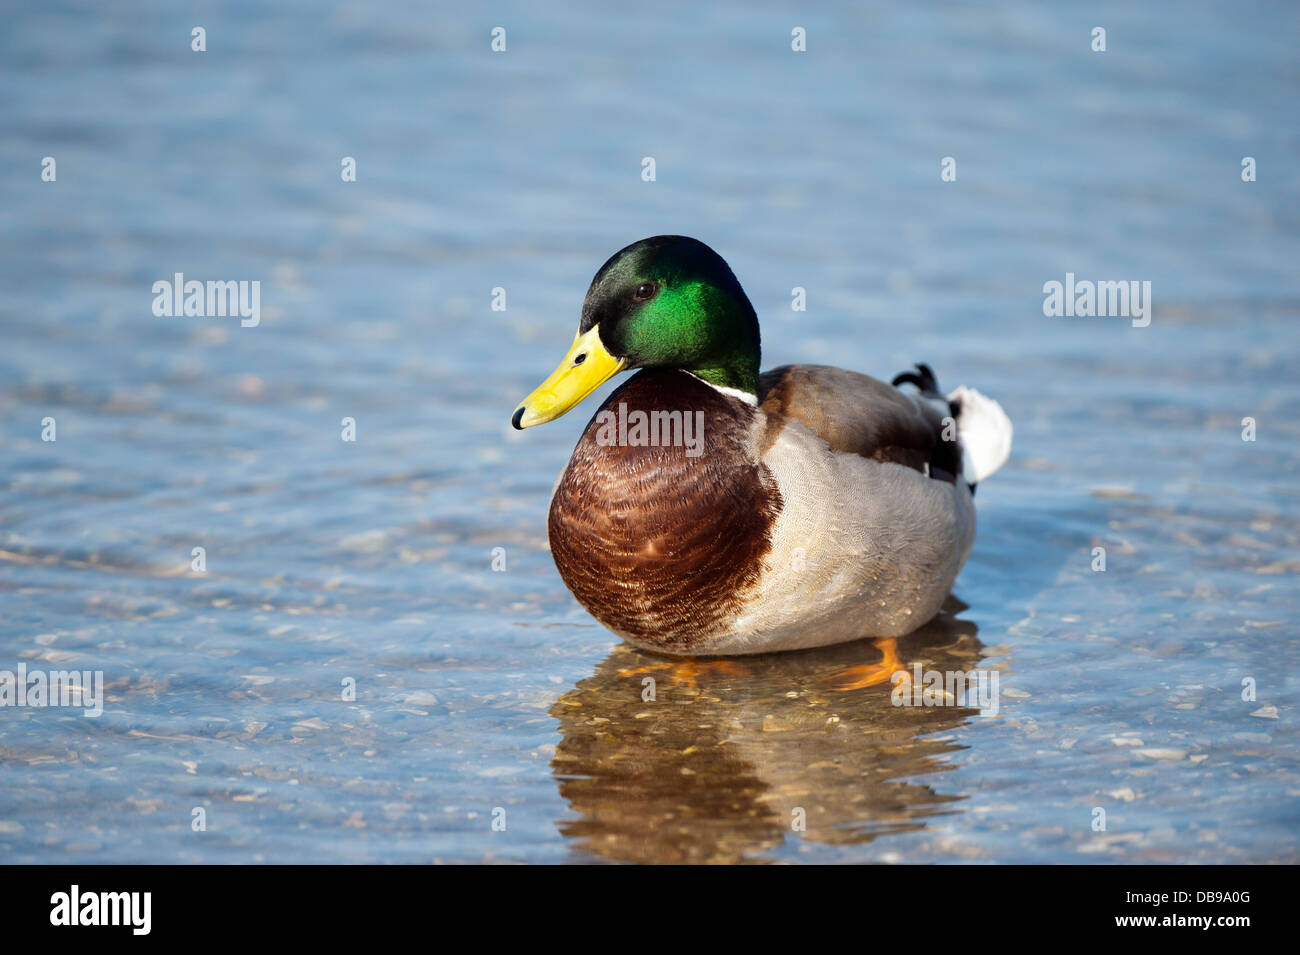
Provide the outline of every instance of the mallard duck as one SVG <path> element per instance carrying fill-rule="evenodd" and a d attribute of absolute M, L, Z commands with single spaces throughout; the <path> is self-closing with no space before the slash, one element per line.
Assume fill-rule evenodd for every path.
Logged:
<path fill-rule="evenodd" d="M 974 487 L 1006 461 L 1013 428 L 999 404 L 966 387 L 942 396 L 930 368 L 920 365 L 889 383 L 829 365 L 785 365 L 760 373 L 760 331 L 755 311 L 728 264 L 706 244 L 685 236 L 654 236 L 627 246 L 605 261 L 587 290 L 577 335 L 559 367 L 514 410 L 511 424 L 522 430 L 560 417 L 619 371 L 638 371 L 611 394 L 589 422 L 551 496 L 548 524 L 549 543 L 560 577 L 582 605 L 607 628 L 640 648 L 671 656 L 699 657 L 796 650 L 873 637 L 885 659 L 849 677 L 846 686 L 883 682 L 899 665 L 893 642 L 936 616 L 971 549 L 975 535 Z"/>

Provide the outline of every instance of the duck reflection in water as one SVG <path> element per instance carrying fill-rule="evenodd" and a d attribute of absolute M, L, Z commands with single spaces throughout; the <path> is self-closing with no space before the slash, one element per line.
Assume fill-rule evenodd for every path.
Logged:
<path fill-rule="evenodd" d="M 923 779 L 953 766 L 949 755 L 964 748 L 939 735 L 980 713 L 949 698 L 940 706 L 895 706 L 891 685 L 837 691 L 837 676 L 875 651 L 862 642 L 802 652 L 754 657 L 670 662 L 620 644 L 597 668 L 551 708 L 563 734 L 551 766 L 560 790 L 578 818 L 560 821 L 560 829 L 580 854 L 614 861 L 676 863 L 764 861 L 763 854 L 790 841 L 835 845 L 864 844 L 883 836 L 922 829 L 930 817 L 957 811 L 962 795 L 939 793 Z M 976 626 L 947 612 L 898 642 L 898 652 L 908 672 L 918 662 L 928 670 L 972 671 L 978 668 L 981 648 Z"/>

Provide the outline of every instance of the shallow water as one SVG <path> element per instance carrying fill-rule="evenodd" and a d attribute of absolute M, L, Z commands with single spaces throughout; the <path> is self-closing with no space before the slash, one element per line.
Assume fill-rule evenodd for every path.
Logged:
<path fill-rule="evenodd" d="M 110 13 L 94 5 L 27 8 L 0 31 L 0 276 L 0 668 L 103 670 L 108 701 L 97 720 L 67 708 L 0 708 L 0 857 L 7 861 L 798 861 L 1202 862 L 1297 861 L 1297 582 L 1300 362 L 1294 48 L 1300 16 L 1287 5 L 1181 5 L 1176 17 L 1119 5 L 1082 17 L 1037 6 L 825 15 L 667 3 L 615 23 L 594 6 L 471 14 L 410 3 L 378 17 L 365 4 L 239 4 L 199 20 L 160 1 Z M 659 231 L 698 235 L 728 258 L 764 321 L 765 363 L 830 362 L 886 377 L 918 360 L 1000 399 L 1017 424 L 1013 459 L 977 493 L 980 533 L 949 613 L 901 643 L 908 665 L 998 672 L 1000 709 L 892 707 L 888 688 L 829 690 L 835 672 L 875 656 L 868 644 L 685 669 L 627 649 L 582 611 L 557 578 L 544 542 L 547 496 L 588 414 L 516 434 L 508 414 L 564 352 L 590 275 L 619 246 Z M 262 281 L 262 322 L 153 316 L 151 283 L 180 271 L 192 278 Z M 1044 318 L 1041 286 L 1065 276 L 1152 281 L 1154 320 Z M 489 29 L 507 26 L 508 52 L 489 52 Z M 808 53 L 789 52 L 793 25 L 808 28 Z M 357 157 L 358 182 L 340 182 L 340 157 Z M 957 157 L 957 182 L 939 182 L 940 157 Z M 208 52 L 189 51 L 190 28 L 207 27 Z M 1108 28 L 1108 52 L 1088 50 L 1095 24 Z M 790 311 L 791 287 L 808 289 L 808 312 Z M 45 155 L 57 158 L 57 183 L 39 181 Z M 1259 181 L 1240 181 L 1245 155 L 1257 157 Z M 192 547 L 206 548 L 206 573 L 191 572 Z M 657 158 L 657 182 L 640 180 L 645 155 Z M 495 286 L 508 290 L 507 311 L 489 308 Z M 658 679 L 657 700 L 642 701 L 644 675 Z M 44 417 L 57 420 L 57 442 L 40 440 Z"/>

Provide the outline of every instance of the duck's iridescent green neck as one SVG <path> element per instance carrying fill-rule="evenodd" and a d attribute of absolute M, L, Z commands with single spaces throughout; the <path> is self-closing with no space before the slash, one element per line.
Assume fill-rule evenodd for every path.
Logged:
<path fill-rule="evenodd" d="M 757 317 L 741 285 L 723 259 L 699 241 L 677 236 L 662 236 L 636 243 L 612 257 L 596 275 L 584 304 L 581 331 L 599 325 L 601 339 L 611 354 L 627 360 L 627 368 L 670 368 L 689 372 L 714 385 L 756 395 L 761 355 L 761 343 Z"/>
<path fill-rule="evenodd" d="M 665 287 L 655 305 L 656 320 L 629 329 L 628 340 L 635 352 L 644 355 L 645 367 L 673 367 L 689 372 L 713 385 L 757 394 L 761 349 L 757 319 L 743 292 L 736 298 L 734 293 L 706 281 L 689 281 Z"/>

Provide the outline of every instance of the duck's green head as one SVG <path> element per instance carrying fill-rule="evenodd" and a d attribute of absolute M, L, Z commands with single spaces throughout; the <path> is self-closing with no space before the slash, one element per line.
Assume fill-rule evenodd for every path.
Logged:
<path fill-rule="evenodd" d="M 640 368 L 676 369 L 689 372 L 715 385 L 756 395 L 760 361 L 760 338 L 757 318 L 749 300 L 726 262 L 706 244 L 685 236 L 654 236 L 628 246 L 611 257 L 595 275 L 584 301 L 578 333 L 568 353 L 553 374 L 516 408 L 511 423 L 520 430 L 562 416 L 617 372 Z"/>

